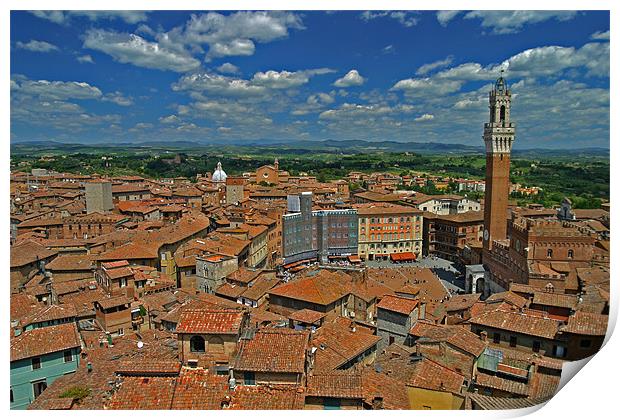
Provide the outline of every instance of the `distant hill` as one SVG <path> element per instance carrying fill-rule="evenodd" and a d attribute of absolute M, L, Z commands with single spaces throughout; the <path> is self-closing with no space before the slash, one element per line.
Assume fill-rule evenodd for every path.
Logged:
<path fill-rule="evenodd" d="M 35 150 L 40 153 L 56 151 L 64 151 L 70 153 L 88 153 L 89 149 L 100 151 L 111 148 L 117 149 L 122 148 L 143 150 L 151 148 L 159 152 L 167 150 L 175 152 L 189 151 L 196 152 L 203 150 L 207 153 L 212 147 L 221 152 L 228 147 L 233 148 L 263 148 L 271 151 L 280 150 L 290 152 L 356 153 L 393 152 L 401 153 L 406 152 L 431 155 L 436 154 L 454 154 L 467 155 L 484 153 L 484 147 L 453 143 L 381 141 L 373 142 L 361 140 L 338 140 L 328 139 L 320 141 L 311 141 L 260 139 L 261 140 L 195 141 L 181 141 L 169 142 L 163 141 L 114 143 L 110 142 L 101 142 L 89 144 L 71 143 L 64 143 L 53 141 L 41 141 L 11 142 L 11 153 L 22 153 Z M 610 153 L 609 149 L 593 147 L 585 148 L 560 150 L 556 149 L 513 149 L 513 156 L 520 158 L 555 157 L 586 156 L 609 157 Z"/>

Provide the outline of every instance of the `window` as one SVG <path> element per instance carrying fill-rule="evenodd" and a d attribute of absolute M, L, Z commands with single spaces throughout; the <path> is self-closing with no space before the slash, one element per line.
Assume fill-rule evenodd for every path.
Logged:
<path fill-rule="evenodd" d="M 35 370 L 40 369 L 41 367 L 41 359 L 38 357 L 34 358 L 33 357 L 31 361 L 32 365 L 32 369 Z"/>
<path fill-rule="evenodd" d="M 554 357 L 566 357 L 567 353 L 567 348 L 563 346 L 559 345 L 553 345 L 553 349 L 552 353 Z"/>
<path fill-rule="evenodd" d="M 571 249 L 569 249 L 568 252 L 568 258 L 572 258 L 570 259 L 574 258 L 574 251 Z"/>
<path fill-rule="evenodd" d="M 14 402 L 14 398 L 13 391 L 14 390 L 10 389 L 10 402 L 12 403 Z"/>
<path fill-rule="evenodd" d="M 195 352 L 204 353 L 205 351 L 205 341 L 203 337 L 201 336 L 192 336 L 190 340 L 190 350 L 191 352 Z"/>
<path fill-rule="evenodd" d="M 540 350 L 541 346 L 541 342 L 539 341 L 534 341 L 533 343 L 532 350 L 533 352 L 538 353 Z"/>
<path fill-rule="evenodd" d="M 496 332 L 493 335 L 493 342 L 496 344 L 500 343 L 501 335 L 500 333 Z"/>
<path fill-rule="evenodd" d="M 127 279 L 125 278 L 121 278 L 120 283 L 120 285 L 121 289 L 122 287 L 126 287 L 127 285 Z"/>
<path fill-rule="evenodd" d="M 510 336 L 510 347 L 516 347 L 517 341 L 517 337 L 515 336 Z"/>
<path fill-rule="evenodd" d="M 390 345 L 394 343 L 395 339 L 393 336 L 389 336 L 389 343 Z"/>
<path fill-rule="evenodd" d="M 256 385 L 254 372 L 244 372 L 244 384 L 247 385 Z"/>
<path fill-rule="evenodd" d="M 32 383 L 33 389 L 34 398 L 37 398 L 47 387 L 47 385 L 46 380 L 40 380 L 42 381 L 37 381 Z"/>
<path fill-rule="evenodd" d="M 65 363 L 72 362 L 73 360 L 73 356 L 71 351 L 69 350 L 68 350 L 64 352 L 64 361 Z"/>
<path fill-rule="evenodd" d="M 329 410 L 339 410 L 340 408 L 340 400 L 336 398 L 327 398 L 327 397 L 323 399 L 324 405 L 324 409 Z"/>
<path fill-rule="evenodd" d="M 119 328 L 117 332 L 118 336 L 123 336 L 124 334 L 124 328 Z"/>
<path fill-rule="evenodd" d="M 547 256 L 548 258 L 552 258 L 553 256 L 553 251 L 552 249 L 548 249 L 547 252 Z"/>

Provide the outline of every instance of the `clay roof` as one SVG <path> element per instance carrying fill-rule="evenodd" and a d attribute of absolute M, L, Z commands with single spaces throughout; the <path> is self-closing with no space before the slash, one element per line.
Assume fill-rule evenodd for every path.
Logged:
<path fill-rule="evenodd" d="M 413 310 L 419 305 L 419 301 L 416 299 L 412 299 L 391 295 L 384 295 L 380 301 L 377 305 L 377 308 L 390 311 L 399 313 L 401 314 L 410 315 Z"/>
<path fill-rule="evenodd" d="M 469 323 L 523 334 L 550 339 L 554 338 L 558 331 L 558 322 L 552 319 L 537 316 L 533 316 L 518 312 L 502 310 L 498 310 L 490 311 L 469 319 Z"/>
<path fill-rule="evenodd" d="M 22 332 L 19 336 L 11 338 L 11 362 L 24 359 L 74 348 L 81 347 L 78 330 L 75 323 L 67 323 L 58 325 L 34 329 Z"/>
<path fill-rule="evenodd" d="M 465 377 L 458 373 L 436 362 L 424 358 L 415 363 L 415 369 L 414 374 L 407 383 L 407 386 L 438 391 L 451 392 L 456 394 L 460 393 Z"/>
<path fill-rule="evenodd" d="M 547 306 L 557 307 L 571 309 L 575 309 L 577 305 L 579 297 L 575 295 L 570 295 L 555 293 L 538 292 L 534 292 L 532 303 Z"/>
<path fill-rule="evenodd" d="M 477 358 L 483 352 L 486 347 L 485 343 L 475 334 L 468 330 L 460 326 L 454 326 L 418 321 L 414 325 L 410 330 L 409 334 L 413 336 L 432 341 L 442 341 L 471 354 Z"/>
<path fill-rule="evenodd" d="M 242 295 L 247 289 L 247 287 L 229 283 L 224 283 L 215 290 L 215 294 L 217 295 L 235 299 Z"/>
<path fill-rule="evenodd" d="M 517 294 L 511 291 L 506 291 L 502 292 L 496 293 L 488 297 L 485 301 L 486 304 L 489 304 L 499 302 L 506 302 L 521 308 L 525 307 L 528 303 L 528 300 Z"/>
<path fill-rule="evenodd" d="M 90 271 L 92 264 L 92 259 L 89 255 L 81 254 L 76 255 L 68 254 L 60 255 L 45 266 L 46 269 L 52 271 L 67 271 L 71 270 L 82 271 Z"/>
<path fill-rule="evenodd" d="M 206 370 L 200 369 L 182 369 L 181 374 L 177 381 L 173 399 L 170 408 L 174 410 L 195 410 L 199 409 L 206 410 L 211 410 L 220 409 L 222 401 L 228 393 L 228 376 L 216 375 Z"/>
<path fill-rule="evenodd" d="M 550 399 L 550 397 L 526 398 L 519 398 L 497 397 L 489 396 L 477 393 L 469 393 L 469 398 L 476 403 L 476 406 L 484 410 L 506 410 L 519 409 L 531 407 L 544 403 Z"/>
<path fill-rule="evenodd" d="M 66 318 L 73 318 L 77 316 L 75 305 L 65 304 L 59 305 L 52 305 L 45 307 L 41 310 L 35 313 L 23 320 L 22 325 L 26 326 L 32 324 L 55 320 Z"/>
<path fill-rule="evenodd" d="M 22 292 L 18 293 L 12 294 L 10 296 L 10 314 L 11 320 L 19 320 L 44 307 L 43 304 L 39 303 L 35 297 L 29 294 Z"/>
<path fill-rule="evenodd" d="M 606 334 L 608 321 L 609 319 L 608 315 L 604 315 L 579 311 L 569 317 L 566 325 L 561 328 L 563 332 L 582 335 L 601 336 L 605 336 Z"/>
<path fill-rule="evenodd" d="M 327 305 L 349 294 L 349 290 L 344 283 L 350 283 L 350 277 L 344 273 L 325 270 L 321 270 L 313 272 L 308 272 L 301 278 L 276 287 L 269 291 L 269 295 L 281 296 L 301 301 L 315 303 L 321 305 Z"/>
<path fill-rule="evenodd" d="M 406 410 L 411 409 L 407 390 L 401 381 L 386 374 L 377 372 L 373 366 L 368 366 L 362 372 L 362 383 L 365 403 L 371 405 L 375 397 L 383 397 L 383 409 L 395 409 Z"/>
<path fill-rule="evenodd" d="M 272 288 L 280 283 L 279 279 L 274 277 L 270 278 L 263 277 L 261 276 L 254 284 L 242 293 L 242 297 L 255 301 L 257 301 L 267 294 Z"/>
<path fill-rule="evenodd" d="M 315 355 L 314 370 L 318 372 L 332 371 L 352 360 L 379 342 L 381 338 L 362 326 L 347 318 L 340 317 L 335 320 L 320 327 L 312 336 L 312 346 L 316 348 Z M 355 326 L 355 331 L 352 331 L 352 326 Z"/>
<path fill-rule="evenodd" d="M 109 402 L 112 389 L 110 382 L 114 382 L 117 378 L 115 371 L 123 360 L 132 360 L 136 361 L 145 360 L 177 360 L 177 341 L 170 332 L 149 330 L 141 331 L 138 337 L 135 333 L 126 331 L 125 336 L 113 338 L 113 347 L 105 345 L 101 348 L 99 344 L 101 340 L 107 343 L 105 334 L 100 331 L 81 331 L 86 348 L 82 354 L 79 366 L 75 374 L 59 376 L 31 405 L 30 409 L 40 409 L 44 407 L 44 402 L 52 398 L 57 398 L 70 388 L 77 386 L 89 388 L 91 394 L 76 404 L 71 409 L 102 409 Z M 136 345 L 138 341 L 142 341 L 144 345 L 140 350 Z M 88 361 L 92 367 L 92 372 L 88 372 Z M 141 390 L 139 386 L 135 388 L 137 393 Z"/>
<path fill-rule="evenodd" d="M 260 386 L 237 386 L 232 396 L 229 409 L 236 410 L 300 410 L 304 408 L 305 398 L 305 394 L 302 389 L 295 386 L 280 385 Z"/>
<path fill-rule="evenodd" d="M 74 404 L 74 397 L 66 397 L 64 398 L 49 398 L 44 401 L 39 405 L 38 409 L 45 410 L 68 410 L 72 408 Z"/>
<path fill-rule="evenodd" d="M 104 309 L 108 309 L 119 306 L 124 305 L 130 304 L 132 302 L 131 298 L 124 296 L 116 296 L 118 297 L 113 297 L 97 300 L 97 303 Z"/>
<path fill-rule="evenodd" d="M 125 377 L 108 403 L 107 408 L 115 410 L 145 410 L 170 409 L 174 393 L 176 382 L 175 378 L 169 377 Z"/>
<path fill-rule="evenodd" d="M 241 267 L 235 271 L 227 276 L 227 278 L 236 282 L 245 283 L 249 283 L 260 275 L 262 271 L 260 270 L 252 270 L 245 267 Z"/>
<path fill-rule="evenodd" d="M 174 360 L 157 360 L 143 359 L 141 360 L 121 360 L 117 369 L 116 368 L 116 373 L 126 376 L 137 376 L 160 375 L 178 375 L 181 368 L 181 362 Z"/>
<path fill-rule="evenodd" d="M 301 309 L 303 310 L 296 311 L 290 314 L 288 318 L 295 321 L 298 321 L 309 324 L 313 324 L 318 322 L 326 316 L 326 314 L 308 309 Z"/>
<path fill-rule="evenodd" d="M 345 371 L 334 371 L 328 373 L 312 374 L 308 376 L 306 395 L 311 396 L 336 398 L 363 399 L 362 374 Z"/>
<path fill-rule="evenodd" d="M 145 185 L 142 185 L 138 183 L 127 183 L 129 184 L 112 185 L 112 193 L 119 193 L 119 194 L 123 193 L 142 192 L 149 191 L 149 187 Z"/>
<path fill-rule="evenodd" d="M 184 309 L 181 313 L 176 330 L 177 333 L 199 333 L 208 334 L 212 333 L 229 334 L 238 334 L 241 328 L 244 317 L 244 312 L 233 309 Z"/>
<path fill-rule="evenodd" d="M 526 383 L 492 375 L 478 371 L 476 378 L 476 383 L 480 386 L 486 387 L 506 392 L 523 396 L 529 396 L 530 391 L 530 387 L 528 383 Z"/>
<path fill-rule="evenodd" d="M 263 329 L 256 332 L 253 338 L 249 340 L 242 340 L 239 345 L 237 355 L 234 362 L 234 369 L 242 371 L 271 372 L 303 373 L 305 368 L 306 351 L 308 344 L 309 333 L 305 331 L 297 331 L 286 329 Z"/>
<path fill-rule="evenodd" d="M 33 263 L 40 260 L 48 258 L 57 254 L 56 251 L 49 250 L 44 246 L 32 241 L 27 241 L 11 247 L 10 266 L 11 268 L 18 267 Z"/>
<path fill-rule="evenodd" d="M 479 292 L 478 294 L 474 294 L 456 295 L 452 296 L 445 304 L 445 308 L 447 312 L 455 311 L 459 311 L 471 308 L 474 304 L 480 300 L 481 295 Z"/>
<path fill-rule="evenodd" d="M 134 273 L 130 267 L 126 266 L 124 267 L 112 268 L 105 270 L 105 272 L 106 276 L 113 280 L 115 279 L 133 276 L 135 274 Z"/>

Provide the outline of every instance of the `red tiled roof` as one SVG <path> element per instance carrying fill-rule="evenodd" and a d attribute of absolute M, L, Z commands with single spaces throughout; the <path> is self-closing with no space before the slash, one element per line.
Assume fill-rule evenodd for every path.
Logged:
<path fill-rule="evenodd" d="M 77 255 L 68 254 L 64 254 L 57 257 L 45 266 L 46 269 L 50 271 L 67 271 L 71 270 L 82 271 L 90 271 L 92 264 L 92 258 L 88 255 L 81 254 Z"/>
<path fill-rule="evenodd" d="M 606 334 L 609 316 L 581 311 L 578 311 L 569 317 L 566 325 L 561 328 L 563 332 L 582 335 L 601 336 L 605 336 Z"/>
<path fill-rule="evenodd" d="M 377 308 L 408 315 L 418 306 L 420 300 L 406 298 L 393 295 L 385 295 L 377 305 Z"/>
<path fill-rule="evenodd" d="M 314 370 L 318 372 L 332 371 L 340 367 L 359 356 L 379 342 L 381 338 L 348 318 L 340 317 L 332 322 L 325 324 L 316 331 L 312 337 L 312 346 L 316 348 L 314 366 Z"/>
<path fill-rule="evenodd" d="M 313 324 L 316 323 L 326 316 L 326 314 L 308 309 L 301 309 L 303 310 L 296 311 L 290 314 L 288 318 L 295 321 L 298 321 L 309 324 Z"/>
<path fill-rule="evenodd" d="M 116 296 L 118 297 L 113 297 L 97 300 L 97 303 L 104 309 L 108 309 L 119 306 L 124 305 L 130 304 L 132 302 L 131 298 L 124 296 Z"/>
<path fill-rule="evenodd" d="M 34 329 L 22 332 L 20 335 L 11 339 L 11 362 L 24 359 L 74 348 L 81 346 L 78 331 L 75 323 L 67 323 L 58 325 Z"/>
<path fill-rule="evenodd" d="M 345 285 L 351 281 L 348 275 L 338 272 L 333 272 L 326 270 L 322 270 L 312 275 L 306 275 L 300 279 L 292 281 L 274 288 L 269 291 L 269 295 L 281 296 L 301 301 L 315 303 L 321 305 L 327 305 L 346 296 L 350 291 Z"/>
<path fill-rule="evenodd" d="M 552 319 L 528 315 L 524 313 L 502 310 L 498 310 L 490 311 L 469 319 L 469 323 L 507 331 L 515 332 L 532 336 L 540 337 L 552 339 L 557 335 L 559 323 Z"/>
<path fill-rule="evenodd" d="M 57 254 L 56 251 L 49 250 L 44 246 L 32 241 L 27 241 L 17 245 L 11 246 L 10 265 L 11 268 L 23 266 L 41 260 L 48 258 Z"/>
<path fill-rule="evenodd" d="M 308 376 L 306 395 L 310 396 L 339 398 L 360 399 L 363 397 L 362 378 L 362 374 L 345 371 L 334 371 L 328 373 L 312 374 Z"/>
<path fill-rule="evenodd" d="M 207 334 L 211 333 L 236 334 L 240 331 L 244 317 L 244 312 L 236 309 L 188 309 L 182 311 L 180 317 L 176 330 L 177 333 L 200 333 Z"/>
<path fill-rule="evenodd" d="M 407 386 L 432 390 L 456 393 L 460 393 L 461 387 L 465 379 L 464 376 L 440 364 L 425 358 L 415 363 L 415 372 L 407 383 Z"/>
<path fill-rule="evenodd" d="M 153 374 L 160 375 L 178 375 L 181 368 L 181 362 L 174 360 L 155 360 L 146 359 L 142 360 L 121 360 L 115 373 L 127 376 L 148 376 Z"/>
<path fill-rule="evenodd" d="M 286 329 L 263 329 L 256 332 L 253 338 L 249 340 L 242 340 L 239 345 L 233 368 L 240 371 L 271 372 L 304 373 L 306 352 L 309 337 L 309 333 L 305 331 L 297 331 Z"/>
<path fill-rule="evenodd" d="M 107 408 L 117 410 L 143 410 L 170 409 L 172 404 L 176 382 L 176 378 L 170 377 L 125 377 L 119 387 L 113 395 L 107 407 Z"/>

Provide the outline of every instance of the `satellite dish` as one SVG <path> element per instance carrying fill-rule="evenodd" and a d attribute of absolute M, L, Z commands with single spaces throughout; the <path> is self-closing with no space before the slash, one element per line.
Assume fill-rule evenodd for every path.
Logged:
<path fill-rule="evenodd" d="M 144 345 L 145 344 L 141 341 L 140 340 L 137 344 L 137 347 L 141 349 Z"/>

